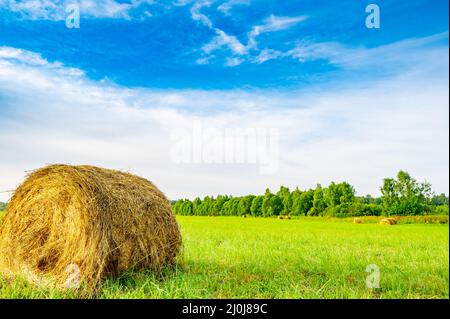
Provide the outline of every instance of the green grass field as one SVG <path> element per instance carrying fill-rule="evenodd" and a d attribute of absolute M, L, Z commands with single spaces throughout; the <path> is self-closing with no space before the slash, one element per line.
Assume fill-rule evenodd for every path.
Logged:
<path fill-rule="evenodd" d="M 184 240 L 184 251 L 183 266 L 174 270 L 168 269 L 158 275 L 151 272 L 141 273 L 128 273 L 117 279 L 108 281 L 96 297 L 105 298 L 449 298 L 449 225 L 436 225 L 416 224 L 389 226 L 374 224 L 353 224 L 349 222 L 336 222 L 310 218 L 291 220 L 279 220 L 271 218 L 209 217 L 178 217 Z M 75 294 L 34 288 L 20 281 L 8 282 L 0 280 L 0 298 L 52 298 L 75 297 Z M 371 290 L 366 287 L 366 267 L 370 264 L 376 264 L 380 270 L 380 288 Z"/>

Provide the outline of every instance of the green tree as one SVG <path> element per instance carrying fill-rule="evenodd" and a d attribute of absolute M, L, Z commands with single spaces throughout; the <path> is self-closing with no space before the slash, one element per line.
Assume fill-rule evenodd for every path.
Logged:
<path fill-rule="evenodd" d="M 276 195 L 271 193 L 269 189 L 266 189 L 265 195 L 262 204 L 262 210 L 263 216 L 267 216 L 266 217 L 275 215 L 279 215 L 283 209 L 283 205 L 282 201 L 279 196 Z"/>
<path fill-rule="evenodd" d="M 323 214 L 323 213 L 327 207 L 325 200 L 324 192 L 320 184 L 318 184 L 314 192 L 313 199 L 313 206 L 308 213 L 309 216 L 318 216 Z"/>
<path fill-rule="evenodd" d="M 181 215 L 181 208 L 182 200 L 176 200 L 172 205 L 172 207 L 174 214 L 179 215 Z"/>
<path fill-rule="evenodd" d="M 239 208 L 239 204 L 241 199 L 240 197 L 236 197 L 231 199 L 231 205 L 230 210 L 231 208 L 230 215 L 234 216 L 238 215 Z"/>
<path fill-rule="evenodd" d="M 222 207 L 221 214 L 223 216 L 229 216 L 231 215 L 232 207 L 232 198 L 231 198 L 225 202 Z"/>
<path fill-rule="evenodd" d="M 313 206 L 314 191 L 315 190 L 311 189 L 306 191 L 298 193 L 294 195 L 293 210 L 293 214 L 296 215 L 307 215 L 307 214 Z"/>
<path fill-rule="evenodd" d="M 214 202 L 213 206 L 212 215 L 214 216 L 218 216 L 223 215 L 222 209 L 224 204 L 229 200 L 228 196 L 219 195 Z"/>
<path fill-rule="evenodd" d="M 443 193 L 442 194 L 433 196 L 431 200 L 431 201 L 434 206 L 438 206 L 449 205 L 449 199 L 447 195 Z M 1 207 L 0 209 L 1 211 Z"/>
<path fill-rule="evenodd" d="M 383 184 L 381 188 L 382 196 L 382 202 L 383 212 L 389 215 L 416 215 L 430 212 L 431 197 L 432 195 L 431 190 L 431 186 L 428 182 L 419 183 L 406 172 L 400 170 L 397 175 L 397 180 L 390 178 L 383 179 Z"/>
<path fill-rule="evenodd" d="M 334 207 L 346 203 L 348 204 L 354 202 L 355 198 L 354 194 L 355 194 L 354 188 L 348 183 L 344 182 L 337 184 L 333 181 L 326 190 L 325 195 L 325 200 L 328 207 Z"/>
<path fill-rule="evenodd" d="M 214 202 L 214 198 L 209 196 L 207 196 L 203 199 L 202 204 L 201 215 L 204 216 L 208 216 L 212 215 L 213 208 Z"/>
<path fill-rule="evenodd" d="M 340 196 L 339 200 L 339 204 L 343 204 L 345 203 L 350 204 L 354 202 L 355 200 L 355 192 L 354 188 L 350 184 L 346 182 L 343 182 L 338 185 L 338 187 Z"/>
<path fill-rule="evenodd" d="M 291 193 L 292 205 L 291 214 L 294 215 L 300 215 L 300 197 L 302 193 L 300 189 L 297 186 L 296 189 Z"/>
<path fill-rule="evenodd" d="M 251 213 L 251 208 L 252 202 L 255 196 L 251 195 L 247 195 L 247 196 L 241 198 L 239 202 L 238 209 L 238 215 L 241 216 L 246 215 L 250 215 Z"/>
<path fill-rule="evenodd" d="M 361 203 L 366 204 L 376 204 L 378 205 L 382 203 L 381 198 L 375 198 L 373 197 L 369 194 L 368 194 L 365 196 L 360 198 Z"/>
<path fill-rule="evenodd" d="M 271 215 L 280 215 L 280 214 L 283 210 L 283 203 L 280 197 L 276 195 L 275 195 L 271 197 L 270 202 L 270 211 Z"/>
<path fill-rule="evenodd" d="M 203 215 L 201 211 L 202 207 L 202 202 L 200 198 L 198 197 L 196 197 L 193 202 L 193 214 L 196 215 Z"/>
<path fill-rule="evenodd" d="M 193 215 L 193 206 L 192 202 L 188 199 L 186 199 L 180 201 L 179 214 L 182 215 L 186 216 Z"/>
<path fill-rule="evenodd" d="M 334 207 L 339 205 L 340 203 L 340 196 L 339 187 L 335 182 L 331 182 L 331 183 L 326 190 L 325 195 L 325 200 L 327 204 L 328 207 Z"/>
<path fill-rule="evenodd" d="M 256 217 L 258 216 L 262 216 L 262 205 L 264 198 L 264 196 L 257 196 L 253 199 L 250 210 L 251 211 L 251 215 Z"/>
<path fill-rule="evenodd" d="M 291 213 L 293 204 L 292 197 L 290 191 L 288 187 L 281 186 L 279 191 L 277 192 L 277 196 L 281 199 L 283 206 L 283 208 L 281 214 L 287 215 L 287 214 Z"/>

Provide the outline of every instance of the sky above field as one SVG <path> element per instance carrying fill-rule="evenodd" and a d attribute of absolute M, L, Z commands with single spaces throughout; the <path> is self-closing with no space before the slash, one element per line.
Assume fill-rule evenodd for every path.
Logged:
<path fill-rule="evenodd" d="M 260 0 L 94 1 L 0 0 L 0 200 L 6 200 L 28 171 L 50 163 L 88 164 L 130 171 L 152 180 L 171 198 L 224 194 L 263 193 L 266 187 L 276 190 L 281 185 L 304 188 L 346 180 L 354 186 L 360 195 L 369 193 L 377 196 L 383 178 L 395 175 L 399 169 L 407 170 L 418 179 L 431 182 L 436 193 L 449 191 L 449 122 L 448 60 L 449 56 L 448 1 L 364 1 L 354 0 L 332 1 L 266 1 Z M 191 145 L 186 148 L 194 153 L 196 140 L 203 147 L 213 139 L 218 146 L 228 131 L 242 130 L 277 133 L 273 160 L 277 160 L 276 169 L 261 173 L 261 163 L 249 161 L 209 162 L 205 159 L 180 162 L 174 159 L 174 150 L 180 143 L 180 128 Z M 377 4 L 380 10 L 380 28 L 366 28 L 366 5 Z M 80 28 L 68 28 L 65 21 L 72 12 L 66 8 L 76 2 L 80 7 Z M 227 143 L 222 152 L 234 151 Z M 195 135 L 200 126 L 204 135 Z M 204 133 L 213 129 L 216 135 Z"/>

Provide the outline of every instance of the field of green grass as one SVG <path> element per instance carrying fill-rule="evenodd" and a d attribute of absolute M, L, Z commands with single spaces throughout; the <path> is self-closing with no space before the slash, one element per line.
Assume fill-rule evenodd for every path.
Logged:
<path fill-rule="evenodd" d="M 178 216 L 184 239 L 184 250 L 183 265 L 175 269 L 168 269 L 157 275 L 151 272 L 125 274 L 120 278 L 106 282 L 96 297 L 103 298 L 449 298 L 449 225 L 414 224 L 387 226 L 376 224 L 353 224 L 349 222 L 337 222 L 311 218 L 280 220 L 272 218 L 206 217 L 188 217 Z M 8 282 L 0 279 L 0 298 L 53 298 L 76 297 L 76 294 L 34 288 L 23 282 Z M 366 288 L 366 267 L 370 264 L 376 264 L 380 270 L 380 289 L 370 289 Z"/>

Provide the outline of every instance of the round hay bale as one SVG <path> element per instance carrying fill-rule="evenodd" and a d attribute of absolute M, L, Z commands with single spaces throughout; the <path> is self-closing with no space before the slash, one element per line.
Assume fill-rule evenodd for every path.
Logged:
<path fill-rule="evenodd" d="M 10 276 L 23 275 L 32 282 L 40 284 L 51 282 L 59 287 L 73 286 L 74 278 L 80 281 L 82 287 L 91 290 L 107 277 L 114 277 L 129 269 L 155 269 L 174 264 L 181 249 L 181 234 L 169 202 L 163 193 L 147 180 L 140 177 L 118 171 L 87 166 L 51 165 L 35 171 L 17 188 L 10 201 L 5 215 L 0 224 L 0 272 Z"/>
<path fill-rule="evenodd" d="M 380 224 L 385 225 L 393 225 L 397 224 L 397 220 L 394 218 L 384 218 L 380 220 Z"/>
<path fill-rule="evenodd" d="M 362 218 L 356 217 L 355 219 L 354 217 L 353 223 L 356 224 L 362 224 L 363 222 Z"/>

